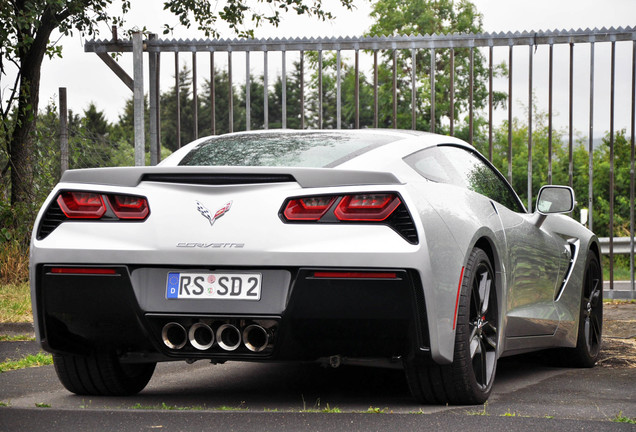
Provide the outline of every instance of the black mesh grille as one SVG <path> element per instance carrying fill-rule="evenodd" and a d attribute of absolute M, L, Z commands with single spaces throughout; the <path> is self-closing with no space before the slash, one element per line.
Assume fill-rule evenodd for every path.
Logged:
<path fill-rule="evenodd" d="M 404 204 L 401 204 L 386 222 L 410 243 L 415 245 L 419 241 L 415 225 L 411 216 Z"/>
<path fill-rule="evenodd" d="M 66 217 L 60 208 L 56 200 L 54 200 L 50 205 L 43 217 L 38 228 L 37 235 L 37 239 L 41 240 L 45 238 L 64 221 L 67 219 Z"/>
<path fill-rule="evenodd" d="M 142 181 L 149 181 L 169 183 L 201 184 L 206 185 L 219 185 L 242 184 L 268 183 L 291 182 L 296 181 L 292 175 L 276 174 L 146 174 L 142 177 Z"/>

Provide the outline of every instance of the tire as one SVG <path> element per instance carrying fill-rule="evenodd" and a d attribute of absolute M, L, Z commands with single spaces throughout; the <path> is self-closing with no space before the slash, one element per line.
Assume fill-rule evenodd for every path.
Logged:
<path fill-rule="evenodd" d="M 488 398 L 491 392 L 496 370 L 498 337 L 498 308 L 493 267 L 486 253 L 481 249 L 475 248 L 471 253 L 464 271 L 458 308 L 453 362 L 449 365 L 438 365 L 430 361 L 414 358 L 405 361 L 405 369 L 408 383 L 414 397 L 421 403 L 452 404 L 464 405 L 483 404 Z"/>
<path fill-rule="evenodd" d="M 602 335 L 603 311 L 603 283 L 601 266 L 595 253 L 588 251 L 581 296 L 577 342 L 576 348 L 563 349 L 561 353 L 561 361 L 565 366 L 590 368 L 595 365 L 600 355 Z"/>
<path fill-rule="evenodd" d="M 54 354 L 53 361 L 58 378 L 67 390 L 78 395 L 126 396 L 138 393 L 147 385 L 154 371 L 156 363 L 145 363 L 123 364 L 111 353 L 102 353 L 88 356 L 78 356 Z"/>

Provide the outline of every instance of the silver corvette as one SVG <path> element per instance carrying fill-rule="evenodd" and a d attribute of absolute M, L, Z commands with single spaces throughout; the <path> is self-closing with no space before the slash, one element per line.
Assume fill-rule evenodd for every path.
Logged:
<path fill-rule="evenodd" d="M 575 366 L 592 367 L 600 351 L 602 316 L 602 279 L 599 244 L 595 235 L 567 215 L 575 206 L 573 190 L 560 186 L 544 186 L 537 198 L 537 212 L 529 213 L 504 177 L 471 146 L 455 138 L 411 131 L 383 130 L 339 131 L 281 131 L 248 132 L 203 138 L 180 149 L 156 167 L 107 168 L 68 171 L 48 197 L 36 219 L 31 246 L 31 289 L 36 332 L 42 347 L 51 352 L 60 382 L 70 391 L 82 395 L 124 395 L 142 391 L 159 361 L 309 361 L 330 365 L 357 364 L 404 368 L 413 397 L 424 403 L 483 404 L 492 390 L 498 357 L 546 349 Z"/>

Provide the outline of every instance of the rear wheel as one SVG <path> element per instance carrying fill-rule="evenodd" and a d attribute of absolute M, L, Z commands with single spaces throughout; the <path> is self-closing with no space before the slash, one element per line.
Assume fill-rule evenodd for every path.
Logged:
<path fill-rule="evenodd" d="M 66 389 L 78 395 L 94 395 L 117 396 L 130 395 L 140 392 L 148 383 L 154 371 L 156 363 L 146 363 L 122 364 L 113 353 L 101 353 L 87 356 L 78 356 L 54 354 L 53 359 L 55 369 L 59 379 Z"/>
<path fill-rule="evenodd" d="M 475 247 L 470 256 L 464 272 L 458 308 L 453 363 L 449 365 L 439 365 L 417 359 L 406 360 L 405 367 L 408 382 L 412 393 L 417 400 L 424 403 L 481 404 L 487 400 L 491 392 L 496 370 L 498 335 L 498 310 L 493 267 L 486 253 L 481 249 Z"/>

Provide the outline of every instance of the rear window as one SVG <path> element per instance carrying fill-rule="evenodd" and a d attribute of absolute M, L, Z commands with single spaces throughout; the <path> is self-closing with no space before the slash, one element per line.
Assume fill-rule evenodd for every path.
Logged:
<path fill-rule="evenodd" d="M 384 134 L 356 134 L 343 132 L 325 133 L 320 132 L 308 133 L 265 133 L 232 135 L 213 137 L 199 144 L 180 161 L 179 165 L 190 166 L 282 166 L 305 167 L 334 167 L 370 150 L 399 139 L 392 135 Z"/>

